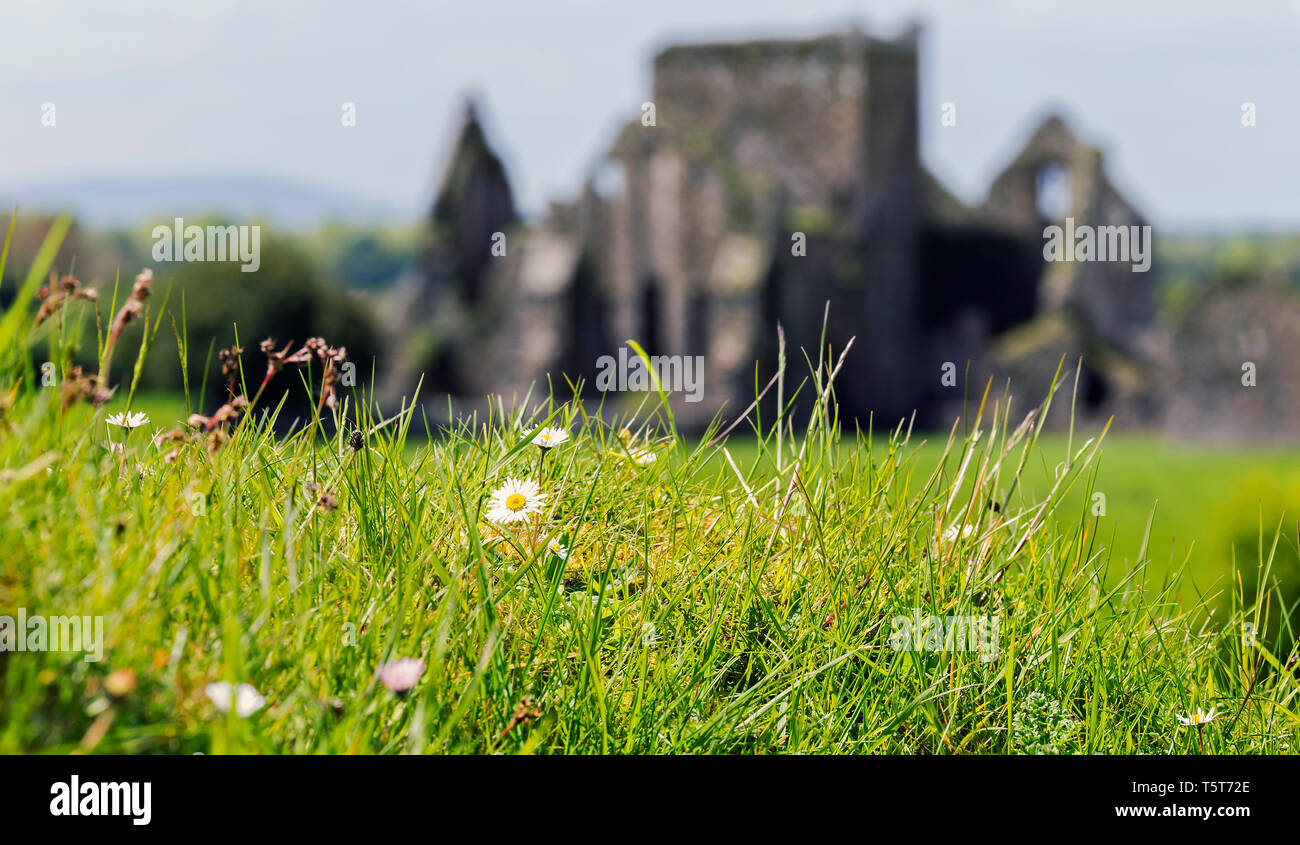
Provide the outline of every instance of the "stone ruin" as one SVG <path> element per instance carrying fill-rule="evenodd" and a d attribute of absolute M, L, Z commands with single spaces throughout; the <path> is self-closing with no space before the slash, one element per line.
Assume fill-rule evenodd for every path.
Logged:
<path fill-rule="evenodd" d="M 424 396 L 446 394 L 472 402 L 491 394 L 521 400 L 531 388 L 565 395 L 581 379 L 585 398 L 599 400 L 592 384 L 598 359 L 634 338 L 652 354 L 704 356 L 705 402 L 673 404 L 680 423 L 689 428 L 740 413 L 775 370 L 778 323 L 783 327 L 796 384 L 805 372 L 801 348 L 815 358 L 829 301 L 825 340 L 836 352 L 857 338 L 836 390 L 843 422 L 890 427 L 915 413 L 918 426 L 948 426 L 968 393 L 976 402 L 990 376 L 998 394 L 1009 377 L 1021 412 L 1041 400 L 1063 355 L 1068 369 L 1083 360 L 1079 402 L 1083 417 L 1151 424 L 1161 407 L 1152 396 L 1162 347 L 1153 328 L 1155 272 L 1135 273 L 1126 262 L 1046 262 L 1043 228 L 1066 217 L 1093 226 L 1144 224 L 1107 178 L 1099 151 L 1077 140 L 1058 117 L 1046 120 L 975 208 L 958 201 L 921 165 L 918 154 L 918 31 L 887 41 L 853 31 L 815 38 L 669 47 L 653 60 L 653 120 L 633 119 L 594 167 L 581 195 L 531 224 L 520 221 L 502 162 L 493 152 L 472 106 L 468 109 L 433 210 L 423 267 L 403 285 L 391 321 L 396 340 L 388 366 L 388 395 L 408 395 L 422 373 Z M 943 378 L 946 363 L 957 370 L 956 385 Z M 427 405 L 433 412 L 448 406 L 441 396 Z M 1045 195 L 1054 192 L 1058 206 L 1045 209 Z M 618 404 L 643 397 L 610 395 Z"/>
<path fill-rule="evenodd" d="M 1158 389 L 1166 431 L 1177 437 L 1228 441 L 1246 439 L 1256 443 L 1295 440 L 1300 434 L 1300 368 L 1300 299 L 1293 285 L 1282 279 L 1265 276 L 1261 278 L 1217 278 L 1172 317 L 1167 353 L 1162 359 Z"/>

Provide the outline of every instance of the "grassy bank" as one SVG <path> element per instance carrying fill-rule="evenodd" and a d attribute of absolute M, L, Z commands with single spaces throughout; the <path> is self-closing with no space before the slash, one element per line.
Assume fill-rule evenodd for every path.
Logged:
<path fill-rule="evenodd" d="M 703 443 L 676 459 L 668 421 L 626 433 L 584 420 L 567 405 L 549 410 L 550 423 L 567 421 L 571 439 L 549 451 L 528 442 L 538 420 L 498 419 L 431 444 L 409 442 L 410 415 L 385 422 L 361 416 L 324 444 L 312 432 L 281 440 L 243 416 L 219 447 L 189 434 L 157 447 L 147 434 L 104 425 L 105 412 L 81 406 L 63 413 L 49 390 L 10 407 L 0 449 L 5 557 L 0 601 L 31 613 L 103 615 L 104 660 L 53 652 L 3 655 L 0 750 L 352 752 L 449 751 L 821 751 L 954 753 L 1041 750 L 1073 752 L 1284 751 L 1295 741 L 1294 680 L 1265 642 L 1242 636 L 1250 611 L 1198 617 L 1195 592 L 1120 564 L 1101 548 L 1083 497 L 1097 454 L 1077 441 L 1070 457 L 1007 419 L 985 425 L 983 438 L 947 443 L 949 475 L 902 438 L 868 448 L 816 420 L 799 436 L 785 433 L 779 472 L 773 435 L 745 461 Z M 996 635 L 938 646 L 900 634 L 899 619 L 996 620 Z M 492 493 L 511 477 L 537 482 L 541 508 L 524 520 L 499 525 L 489 517 Z M 245 714 L 220 711 L 212 683 L 249 683 L 261 706 Z M 390 691 L 382 667 L 403 656 L 424 664 L 409 691 Z M 1197 709 L 1217 716 L 1202 732 L 1178 722 Z"/>

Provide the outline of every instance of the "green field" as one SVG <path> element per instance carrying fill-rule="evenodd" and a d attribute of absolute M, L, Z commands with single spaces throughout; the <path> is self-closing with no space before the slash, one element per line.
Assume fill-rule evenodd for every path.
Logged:
<path fill-rule="evenodd" d="M 1099 542 L 1111 552 L 1113 563 L 1126 567 L 1138 561 L 1146 538 L 1148 576 L 1160 576 L 1185 564 L 1196 585 L 1204 590 L 1223 587 L 1235 554 L 1243 567 L 1256 563 L 1261 518 L 1267 548 L 1285 514 L 1285 532 L 1279 542 L 1275 567 L 1296 557 L 1296 521 L 1300 516 L 1300 449 L 1208 445 L 1167 440 L 1156 436 L 1110 432 L 1105 436 L 1093 478 L 1083 480 L 1065 497 L 1058 520 L 1085 519 L 1095 524 Z M 1065 436 L 1046 434 L 1040 441 L 1035 470 L 1023 478 L 1031 497 L 1046 494 L 1054 464 L 1067 454 Z M 918 450 L 918 464 L 928 468 L 939 463 L 944 435 L 931 435 Z M 1094 516 L 1094 505 L 1104 503 L 1104 515 Z M 1104 493 L 1104 502 L 1092 497 Z"/>

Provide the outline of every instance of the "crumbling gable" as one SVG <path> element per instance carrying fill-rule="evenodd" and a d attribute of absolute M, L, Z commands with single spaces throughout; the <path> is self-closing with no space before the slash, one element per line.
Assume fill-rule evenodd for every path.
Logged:
<path fill-rule="evenodd" d="M 1148 222 L 1124 199 L 1105 174 L 1102 152 L 1079 142 L 1059 117 L 1052 116 L 1042 123 L 1016 158 L 993 182 L 983 207 L 987 224 L 1002 228 L 1043 249 L 1045 229 L 1071 221 L 1070 231 L 1100 233 L 1105 244 L 1107 232 L 1127 238 L 1136 226 L 1140 235 Z M 1134 271 L 1135 261 L 1112 260 L 1102 261 L 1046 261 L 1039 289 L 1039 308 L 1043 311 L 1064 308 L 1102 340 L 1132 352 L 1140 352 L 1154 317 L 1155 273 Z M 1149 234 L 1147 243 L 1128 243 L 1130 255 L 1135 256 L 1140 246 L 1150 250 Z"/>
<path fill-rule="evenodd" d="M 399 293 L 390 320 L 396 340 L 388 366 L 387 392 L 394 397 L 408 393 L 422 376 L 427 388 L 460 396 L 491 391 L 494 377 L 480 365 L 485 343 L 493 339 L 492 327 L 503 318 L 505 303 L 499 291 L 494 292 L 493 260 L 508 249 L 508 237 L 519 221 L 505 167 L 487 142 L 474 102 L 469 101 L 431 213 L 421 268 Z M 496 284 L 509 284 L 498 277 Z"/>
<path fill-rule="evenodd" d="M 1135 272 L 1136 251 L 1118 257 L 1113 248 L 1103 261 L 1095 243 L 1098 236 L 1128 243 L 1131 234 L 1141 239 L 1140 248 L 1150 251 L 1150 230 L 1142 216 L 1130 206 L 1108 180 L 1100 151 L 1079 141 L 1059 117 L 1049 117 L 1034 131 L 1025 147 L 995 179 L 972 227 L 966 223 L 967 245 L 954 250 L 954 233 L 963 229 L 949 226 L 931 236 L 926 266 L 945 263 L 944 254 L 969 259 L 969 286 L 962 292 L 951 289 L 954 268 L 927 274 L 927 282 L 937 294 L 945 283 L 948 291 L 933 298 L 940 302 L 965 302 L 963 333 L 938 334 L 932 346 L 936 355 L 950 354 L 953 362 L 970 361 L 974 384 L 981 386 L 990 375 L 999 387 L 1008 382 L 1025 409 L 1043 395 L 1063 358 L 1068 371 L 1082 361 L 1077 413 L 1085 420 L 1102 422 L 1111 415 L 1126 423 L 1151 424 L 1158 418 L 1156 359 L 1160 350 L 1153 325 L 1155 272 Z M 949 418 L 961 408 L 956 397 L 940 398 L 939 418 Z M 1054 236 L 1058 244 L 1077 235 L 1078 248 L 1056 254 L 1051 248 Z M 1057 416 L 1068 420 L 1069 403 L 1058 403 Z M 1093 238 L 1091 249 L 1082 248 L 1086 237 Z M 936 238 L 949 249 L 935 249 Z"/>
<path fill-rule="evenodd" d="M 484 283 L 493 254 L 493 240 L 496 235 L 507 232 L 518 220 L 511 189 L 503 164 L 488 144 L 473 101 L 466 105 L 466 111 L 433 208 L 427 267 L 430 287 L 435 291 L 446 286 L 459 298 L 469 304 L 483 299 Z"/>

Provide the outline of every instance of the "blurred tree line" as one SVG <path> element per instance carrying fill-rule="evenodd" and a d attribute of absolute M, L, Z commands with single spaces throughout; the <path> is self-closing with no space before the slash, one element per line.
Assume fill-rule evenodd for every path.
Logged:
<path fill-rule="evenodd" d="M 265 359 L 257 348 L 263 339 L 273 336 L 282 346 L 292 341 L 300 345 L 310 336 L 323 336 L 331 345 L 347 347 L 361 386 L 367 384 L 381 345 L 374 303 L 414 260 L 419 229 L 370 229 L 333 225 L 305 233 L 287 233 L 263 224 L 260 234 L 260 267 L 256 272 L 242 273 L 239 262 L 158 262 L 152 257 L 152 225 L 129 231 L 92 232 L 73 223 L 54 264 L 60 274 L 70 274 L 99 290 L 99 321 L 106 326 L 110 321 L 115 283 L 119 306 L 141 268 L 152 267 L 156 282 L 149 304 L 151 326 L 165 300 L 165 313 L 141 375 L 141 390 L 181 391 L 183 381 L 173 325 L 186 336 L 189 349 L 187 369 L 191 392 L 195 395 L 207 375 L 206 405 L 224 398 L 217 350 L 235 344 L 237 327 L 246 378 L 255 387 L 264 373 Z M 0 307 L 13 300 L 51 223 L 52 217 L 19 215 L 0 287 Z M 145 325 L 139 320 L 128 326 L 120 341 L 111 377 L 125 390 Z M 78 360 L 94 369 L 96 333 L 93 317 L 86 319 Z M 281 378 L 280 387 L 302 392 L 296 375 Z M 185 218 L 186 225 L 222 225 L 231 221 Z"/>
<path fill-rule="evenodd" d="M 1155 243 L 1160 272 L 1159 305 L 1166 315 L 1178 313 L 1210 284 L 1237 284 L 1263 277 L 1282 280 L 1295 289 L 1300 291 L 1300 234 L 1233 234 L 1229 235 L 1157 235 Z"/>

